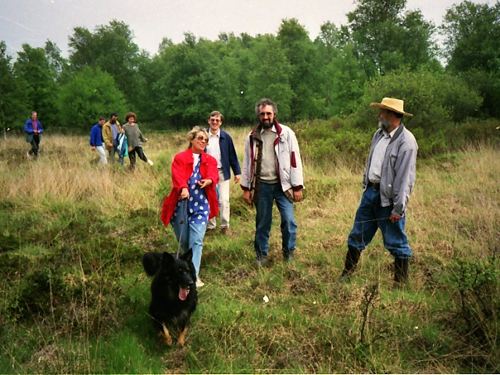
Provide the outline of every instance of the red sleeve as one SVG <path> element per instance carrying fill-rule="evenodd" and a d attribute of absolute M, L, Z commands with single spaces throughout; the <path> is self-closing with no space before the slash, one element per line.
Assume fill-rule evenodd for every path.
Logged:
<path fill-rule="evenodd" d="M 180 190 L 185 187 L 188 188 L 187 181 L 188 183 L 189 175 L 186 179 L 186 164 L 183 162 L 182 158 L 179 154 L 174 157 L 171 168 L 172 182 L 172 188 Z"/>

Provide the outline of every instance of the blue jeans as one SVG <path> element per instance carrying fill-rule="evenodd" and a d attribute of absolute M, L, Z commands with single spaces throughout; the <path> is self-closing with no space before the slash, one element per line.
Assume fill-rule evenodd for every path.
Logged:
<path fill-rule="evenodd" d="M 180 244 L 181 252 L 184 253 L 191 249 L 193 254 L 192 261 L 196 271 L 196 275 L 198 279 L 200 269 L 203 246 L 203 241 L 207 226 L 207 224 L 199 224 L 193 223 L 188 220 L 187 209 L 185 205 L 182 205 L 177 208 L 176 215 L 170 220 L 177 240 Z"/>
<path fill-rule="evenodd" d="M 398 222 L 392 223 L 388 218 L 391 214 L 393 206 L 381 207 L 380 192 L 370 185 L 363 193 L 361 201 L 357 211 L 354 224 L 348 238 L 348 246 L 361 251 L 371 242 L 378 228 L 381 230 L 385 247 L 394 257 L 401 258 L 408 258 L 412 256 L 412 252 L 405 233 L 405 217 L 403 216 Z"/>
<path fill-rule="evenodd" d="M 281 216 L 282 250 L 285 256 L 292 253 L 295 249 L 296 243 L 296 239 L 297 225 L 294 218 L 294 212 L 293 203 L 288 200 L 282 190 L 280 183 L 273 184 L 259 183 L 257 190 L 257 194 L 255 198 L 256 214 L 256 231 L 254 245 L 257 258 L 268 256 L 269 246 L 269 239 L 272 221 L 272 213 L 273 201 L 275 201 Z"/>

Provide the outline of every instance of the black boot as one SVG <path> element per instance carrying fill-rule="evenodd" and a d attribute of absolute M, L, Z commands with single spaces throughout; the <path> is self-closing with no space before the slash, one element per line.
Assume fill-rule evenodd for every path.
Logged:
<path fill-rule="evenodd" d="M 394 281 L 396 286 L 401 286 L 407 283 L 408 279 L 408 274 L 409 258 L 397 258 L 396 256 L 394 263 Z"/>
<path fill-rule="evenodd" d="M 346 256 L 345 262 L 345 266 L 340 277 L 341 282 L 342 281 L 347 281 L 351 275 L 354 271 L 359 260 L 361 252 L 353 247 L 349 247 Z"/>

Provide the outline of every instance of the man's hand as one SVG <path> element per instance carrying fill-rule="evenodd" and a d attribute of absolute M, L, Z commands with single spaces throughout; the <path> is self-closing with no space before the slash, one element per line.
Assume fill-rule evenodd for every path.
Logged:
<path fill-rule="evenodd" d="M 300 202 L 303 198 L 303 190 L 301 189 L 302 190 L 293 191 L 294 202 Z"/>
<path fill-rule="evenodd" d="M 189 190 L 186 188 L 182 188 L 180 195 L 180 198 L 181 200 L 189 198 Z"/>
<path fill-rule="evenodd" d="M 96 150 L 96 147 L 95 146 L 91 146 L 91 150 L 94 151 Z"/>
<path fill-rule="evenodd" d="M 244 190 L 243 193 L 243 198 L 246 203 L 250 205 L 252 205 L 252 192 L 248 190 Z"/>
<path fill-rule="evenodd" d="M 240 182 L 241 176 L 242 175 L 235 175 L 234 178 L 234 183 L 237 184 Z"/>
<path fill-rule="evenodd" d="M 210 185 L 211 183 L 212 185 L 212 180 L 210 179 L 203 179 L 199 181 L 198 180 L 198 184 L 201 189 L 205 188 L 205 187 Z"/>
<path fill-rule="evenodd" d="M 391 222 L 392 223 L 398 222 L 401 218 L 403 216 L 393 213 L 392 213 L 389 218 L 389 219 Z"/>

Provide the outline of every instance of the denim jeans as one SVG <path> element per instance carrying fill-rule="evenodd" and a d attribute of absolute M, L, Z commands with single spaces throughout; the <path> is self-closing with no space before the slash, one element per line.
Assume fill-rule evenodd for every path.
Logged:
<path fill-rule="evenodd" d="M 172 217 L 171 222 L 177 241 L 180 243 L 181 253 L 184 253 L 192 249 L 193 254 L 192 261 L 196 271 L 196 275 L 198 279 L 200 269 L 203 246 L 203 241 L 207 226 L 207 224 L 197 224 L 189 222 L 187 212 L 187 201 L 176 209 L 176 215 Z"/>
<path fill-rule="evenodd" d="M 285 256 L 292 253 L 295 249 L 296 243 L 296 239 L 297 225 L 294 218 L 294 210 L 293 203 L 289 201 L 283 192 L 280 183 L 271 184 L 259 183 L 257 189 L 257 193 L 255 197 L 256 215 L 256 231 L 254 245 L 257 258 L 268 256 L 269 248 L 269 239 L 272 221 L 272 213 L 273 201 L 275 201 L 281 216 L 282 250 Z"/>
<path fill-rule="evenodd" d="M 405 217 L 403 216 L 398 222 L 392 223 L 388 218 L 391 214 L 393 206 L 381 207 L 380 192 L 370 185 L 363 193 L 360 204 L 356 213 L 354 224 L 348 238 L 348 246 L 361 251 L 370 243 L 379 228 L 382 233 L 385 248 L 395 257 L 400 258 L 408 258 L 412 256 L 412 252 L 405 233 Z"/>

